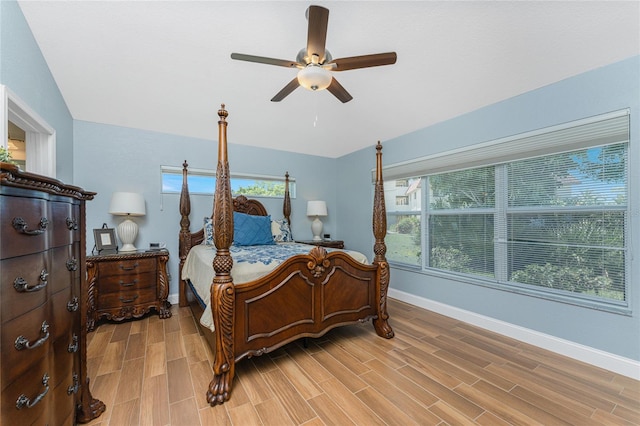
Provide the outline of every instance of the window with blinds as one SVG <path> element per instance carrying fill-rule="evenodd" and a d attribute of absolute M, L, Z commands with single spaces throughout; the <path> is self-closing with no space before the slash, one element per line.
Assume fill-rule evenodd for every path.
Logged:
<path fill-rule="evenodd" d="M 417 165 L 408 163 L 391 167 L 394 178 L 386 182 L 385 188 L 399 188 L 398 181 L 420 182 L 420 200 L 414 209 L 393 209 L 388 213 L 391 238 L 387 238 L 388 252 L 395 253 L 410 245 L 419 256 L 419 262 L 390 257 L 390 262 L 447 274 L 515 291 L 530 293 L 578 304 L 592 305 L 614 310 L 628 308 L 628 257 L 629 131 L 628 113 L 619 112 L 513 138 L 484 146 L 505 161 L 497 162 L 484 152 L 485 165 L 478 164 L 478 157 L 459 152 L 438 156 L 439 170 L 409 179 L 397 174 L 403 168 L 415 173 Z M 400 241 L 401 221 L 411 217 L 419 234 Z M 455 163 L 455 155 L 470 162 Z M 424 166 L 431 159 L 419 159 Z M 449 170 L 442 170 L 443 164 L 450 164 Z"/>

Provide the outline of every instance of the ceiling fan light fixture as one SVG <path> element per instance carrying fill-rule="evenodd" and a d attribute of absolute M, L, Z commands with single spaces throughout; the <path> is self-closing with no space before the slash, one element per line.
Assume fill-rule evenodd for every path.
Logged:
<path fill-rule="evenodd" d="M 298 71 L 297 78 L 300 85 L 308 90 L 314 91 L 326 89 L 330 85 L 332 78 L 331 73 L 327 70 L 318 65 L 310 64 Z"/>

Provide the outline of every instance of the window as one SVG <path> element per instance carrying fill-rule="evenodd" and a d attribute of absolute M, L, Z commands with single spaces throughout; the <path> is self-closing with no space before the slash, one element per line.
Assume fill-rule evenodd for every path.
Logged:
<path fill-rule="evenodd" d="M 384 181 L 385 203 L 387 210 L 387 223 L 388 229 L 386 239 L 388 249 L 386 255 L 389 261 L 416 266 L 421 265 L 421 226 L 420 222 L 421 206 L 419 196 L 416 202 L 409 203 L 409 198 L 406 194 L 409 187 L 417 187 L 419 192 L 421 178 L 411 178 L 398 181 Z"/>
<path fill-rule="evenodd" d="M 273 197 L 280 198 L 284 197 L 285 189 L 285 177 L 279 177 L 252 175 L 232 175 L 230 180 L 232 188 L 232 192 L 234 196 L 241 195 L 256 197 Z M 215 188 L 215 172 L 210 170 L 194 169 L 189 169 L 188 178 L 189 190 L 190 194 L 196 194 L 213 195 Z M 180 193 L 182 184 L 182 168 L 167 166 L 161 166 L 162 188 L 162 193 Z M 290 197 L 295 199 L 295 179 L 289 177 L 289 184 Z"/>
<path fill-rule="evenodd" d="M 396 196 L 396 200 L 395 205 L 398 206 L 402 206 L 409 205 L 409 198 L 406 196 Z"/>
<path fill-rule="evenodd" d="M 388 258 L 391 263 L 454 276 L 472 282 L 610 310 L 623 310 L 628 307 L 628 261 L 629 169 L 628 154 L 629 125 L 628 114 L 621 112 L 515 138 L 483 147 L 509 161 L 493 162 L 485 151 L 487 165 L 477 166 L 477 157 L 464 152 L 451 154 L 470 159 L 465 167 L 448 158 L 434 161 L 439 167 L 448 162 L 449 169 L 408 179 L 410 191 L 417 181 L 424 187 L 422 208 L 413 204 L 405 212 L 398 208 L 388 211 Z M 391 168 L 391 176 L 416 168 L 416 164 L 405 163 Z M 385 181 L 385 187 L 397 189 L 396 179 Z M 424 166 L 433 159 L 420 159 Z M 509 146 L 514 147 L 515 152 L 509 152 Z"/>

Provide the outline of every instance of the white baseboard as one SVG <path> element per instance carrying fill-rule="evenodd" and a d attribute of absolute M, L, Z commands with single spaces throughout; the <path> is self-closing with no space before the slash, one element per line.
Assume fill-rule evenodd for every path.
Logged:
<path fill-rule="evenodd" d="M 587 346 L 539 332 L 489 317 L 461 309 L 408 293 L 390 288 L 388 292 L 388 296 L 419 307 L 480 327 L 565 356 L 635 379 L 640 381 L 640 362 Z"/>
<path fill-rule="evenodd" d="M 178 305 L 179 301 L 179 297 L 178 293 L 174 293 L 176 294 L 169 294 L 167 298 L 168 301 L 173 305 Z"/>

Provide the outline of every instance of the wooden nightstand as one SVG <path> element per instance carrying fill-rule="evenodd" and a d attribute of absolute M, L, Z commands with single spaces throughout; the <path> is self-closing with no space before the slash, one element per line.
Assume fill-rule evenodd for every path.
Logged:
<path fill-rule="evenodd" d="M 162 319 L 171 317 L 170 304 L 167 300 L 169 289 L 169 284 L 166 267 L 169 257 L 169 252 L 165 250 L 158 251 L 141 251 L 92 256 L 87 256 L 86 261 L 87 266 L 88 298 L 87 327 L 89 331 L 94 330 L 97 321 L 103 317 L 112 320 L 119 321 L 132 318 L 139 318 L 154 308 Z"/>
<path fill-rule="evenodd" d="M 314 245 L 324 247 L 331 248 L 344 249 L 344 241 L 338 240 L 322 240 L 318 241 L 310 240 L 297 240 L 296 243 L 306 244 L 310 245 Z"/>

